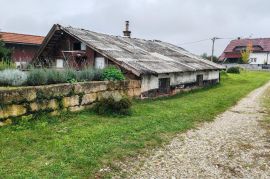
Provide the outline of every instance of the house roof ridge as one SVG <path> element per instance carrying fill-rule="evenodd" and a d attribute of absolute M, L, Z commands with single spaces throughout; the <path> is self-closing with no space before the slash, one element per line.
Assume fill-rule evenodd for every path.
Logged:
<path fill-rule="evenodd" d="M 55 24 L 58 25 L 63 28 L 71 28 L 77 30 L 81 30 L 86 31 L 91 33 L 95 33 L 97 34 L 109 36 L 119 38 L 128 38 L 120 35 L 116 35 L 104 33 L 98 32 L 91 30 L 78 27 L 75 27 L 70 25 L 66 26 L 67 25 Z M 147 39 L 135 37 L 130 37 L 130 39 L 141 40 L 155 42 L 163 42 L 162 40 L 156 39 Z"/>
<path fill-rule="evenodd" d="M 40 36 L 28 34 L 24 34 L 11 32 L 0 32 L 1 37 L 1 41 L 2 40 L 7 43 L 24 44 L 31 44 L 36 45 L 36 44 L 40 45 L 43 41 L 45 37 L 44 36 Z"/>
<path fill-rule="evenodd" d="M 46 36 L 39 35 L 35 35 L 23 33 L 11 32 L 4 31 L 0 31 L 0 34 L 4 33 L 3 34 L 5 33 L 6 34 L 22 35 L 25 36 L 31 36 L 40 37 L 44 37 Z"/>

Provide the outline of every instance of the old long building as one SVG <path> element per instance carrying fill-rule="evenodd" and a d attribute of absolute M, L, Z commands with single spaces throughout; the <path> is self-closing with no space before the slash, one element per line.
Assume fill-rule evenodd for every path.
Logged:
<path fill-rule="evenodd" d="M 109 65 L 113 65 L 122 70 L 126 77 L 133 79 L 140 79 L 142 83 L 141 90 L 143 96 L 156 96 L 156 95 L 172 93 L 180 89 L 186 88 L 192 86 L 201 86 L 209 84 L 215 84 L 219 82 L 219 71 L 224 68 L 219 65 L 192 54 L 180 47 L 164 42 L 157 40 L 147 40 L 135 38 L 130 38 L 130 33 L 127 22 L 124 37 L 120 36 L 114 36 L 95 32 L 79 28 L 67 27 L 57 24 L 54 25 L 46 37 L 34 58 L 34 63 L 38 66 L 58 68 L 70 68 L 81 69 L 85 67 L 103 68 Z"/>

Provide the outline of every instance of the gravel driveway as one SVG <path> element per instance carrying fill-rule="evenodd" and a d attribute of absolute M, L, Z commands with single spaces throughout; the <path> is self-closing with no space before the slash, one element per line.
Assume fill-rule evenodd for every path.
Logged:
<path fill-rule="evenodd" d="M 197 129 L 191 130 L 174 138 L 170 144 L 162 148 L 154 150 L 148 157 L 143 157 L 138 160 L 123 164 L 121 164 L 122 173 L 127 173 L 127 178 L 270 178 L 270 142 L 266 135 L 266 130 L 260 124 L 260 120 L 263 119 L 264 111 L 260 101 L 266 89 L 270 87 L 270 82 L 264 86 L 254 91 L 229 110 L 217 117 L 214 122 L 204 124 Z"/>

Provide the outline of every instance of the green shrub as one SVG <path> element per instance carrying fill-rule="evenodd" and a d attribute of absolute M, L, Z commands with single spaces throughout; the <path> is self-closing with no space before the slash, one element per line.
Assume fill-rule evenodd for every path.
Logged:
<path fill-rule="evenodd" d="M 16 69 L 16 64 L 12 62 L 8 61 L 0 61 L 0 71 L 7 69 Z"/>
<path fill-rule="evenodd" d="M 85 69 L 81 71 L 78 72 L 77 81 L 101 81 L 102 79 L 103 70 L 99 69 L 88 68 L 86 69 Z"/>
<path fill-rule="evenodd" d="M 47 74 L 47 83 L 50 84 L 65 83 L 67 82 L 67 80 L 63 72 L 58 70 L 52 69 L 48 69 L 46 70 Z"/>
<path fill-rule="evenodd" d="M 121 71 L 118 69 L 114 67 L 109 67 L 105 69 L 104 70 L 102 74 L 102 80 L 116 81 L 120 80 L 124 80 L 125 78 Z"/>
<path fill-rule="evenodd" d="M 63 73 L 64 77 L 66 80 L 66 82 L 73 83 L 73 82 L 77 82 L 78 78 L 78 72 L 76 70 L 70 69 L 66 69 L 68 70 L 64 70 Z"/>
<path fill-rule="evenodd" d="M 94 69 L 90 68 L 86 68 L 88 69 L 85 69 L 81 71 L 78 72 L 78 79 L 76 80 L 81 81 L 92 81 L 94 79 L 95 73 Z"/>
<path fill-rule="evenodd" d="M 102 80 L 103 76 L 103 70 L 101 69 L 94 69 L 94 76 L 93 81 L 102 81 L 103 79 Z"/>
<path fill-rule="evenodd" d="M 48 76 L 46 70 L 42 69 L 34 69 L 30 71 L 27 79 L 27 84 L 31 86 L 44 85 L 46 85 L 48 81 Z"/>
<path fill-rule="evenodd" d="M 240 68 L 238 67 L 231 67 L 227 69 L 227 73 L 231 73 L 240 74 Z"/>
<path fill-rule="evenodd" d="M 113 67 L 110 67 L 104 70 L 88 68 L 81 71 L 77 71 L 72 69 L 61 70 L 61 71 L 53 69 L 30 69 L 29 74 L 26 81 L 26 82 L 23 83 L 32 86 L 63 83 L 75 83 L 79 81 L 91 81 L 112 80 L 124 80 L 124 77 L 120 70 L 117 69 Z M 5 75 L 5 79 L 7 78 Z M 16 82 L 16 84 L 20 84 L 18 83 Z M 2 86 L 4 83 L 3 81 Z"/>
<path fill-rule="evenodd" d="M 21 85 L 26 83 L 27 79 L 27 75 L 26 73 L 16 69 L 5 69 L 7 70 L 0 71 L 0 85 L 3 86 L 21 86 Z"/>
<path fill-rule="evenodd" d="M 126 97 L 123 97 L 121 100 L 117 101 L 112 97 L 107 97 L 109 98 L 104 98 L 100 100 L 100 101 L 95 104 L 94 108 L 93 108 L 96 113 L 100 115 L 130 115 L 131 113 L 131 109 L 132 103 L 130 99 Z"/>

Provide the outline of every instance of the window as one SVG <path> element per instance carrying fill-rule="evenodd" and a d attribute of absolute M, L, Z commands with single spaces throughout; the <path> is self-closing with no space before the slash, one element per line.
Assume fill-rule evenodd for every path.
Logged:
<path fill-rule="evenodd" d="M 256 63 L 257 62 L 257 58 L 250 58 L 250 63 Z"/>
<path fill-rule="evenodd" d="M 64 61 L 61 59 L 57 59 L 56 62 L 56 68 L 63 68 L 64 66 Z"/>
<path fill-rule="evenodd" d="M 86 48 L 86 44 L 85 43 L 81 43 L 81 50 L 84 50 L 85 52 Z"/>
<path fill-rule="evenodd" d="M 81 43 L 79 42 L 75 42 L 77 43 L 73 43 L 73 50 L 81 50 Z"/>
<path fill-rule="evenodd" d="M 168 94 L 170 91 L 170 78 L 160 78 L 159 81 L 159 93 L 162 94 Z"/>
<path fill-rule="evenodd" d="M 236 46 L 233 51 L 239 52 L 244 51 L 246 50 L 246 46 Z"/>
<path fill-rule="evenodd" d="M 97 69 L 101 69 L 105 68 L 105 61 L 104 57 L 96 57 L 95 60 L 95 68 Z"/>

